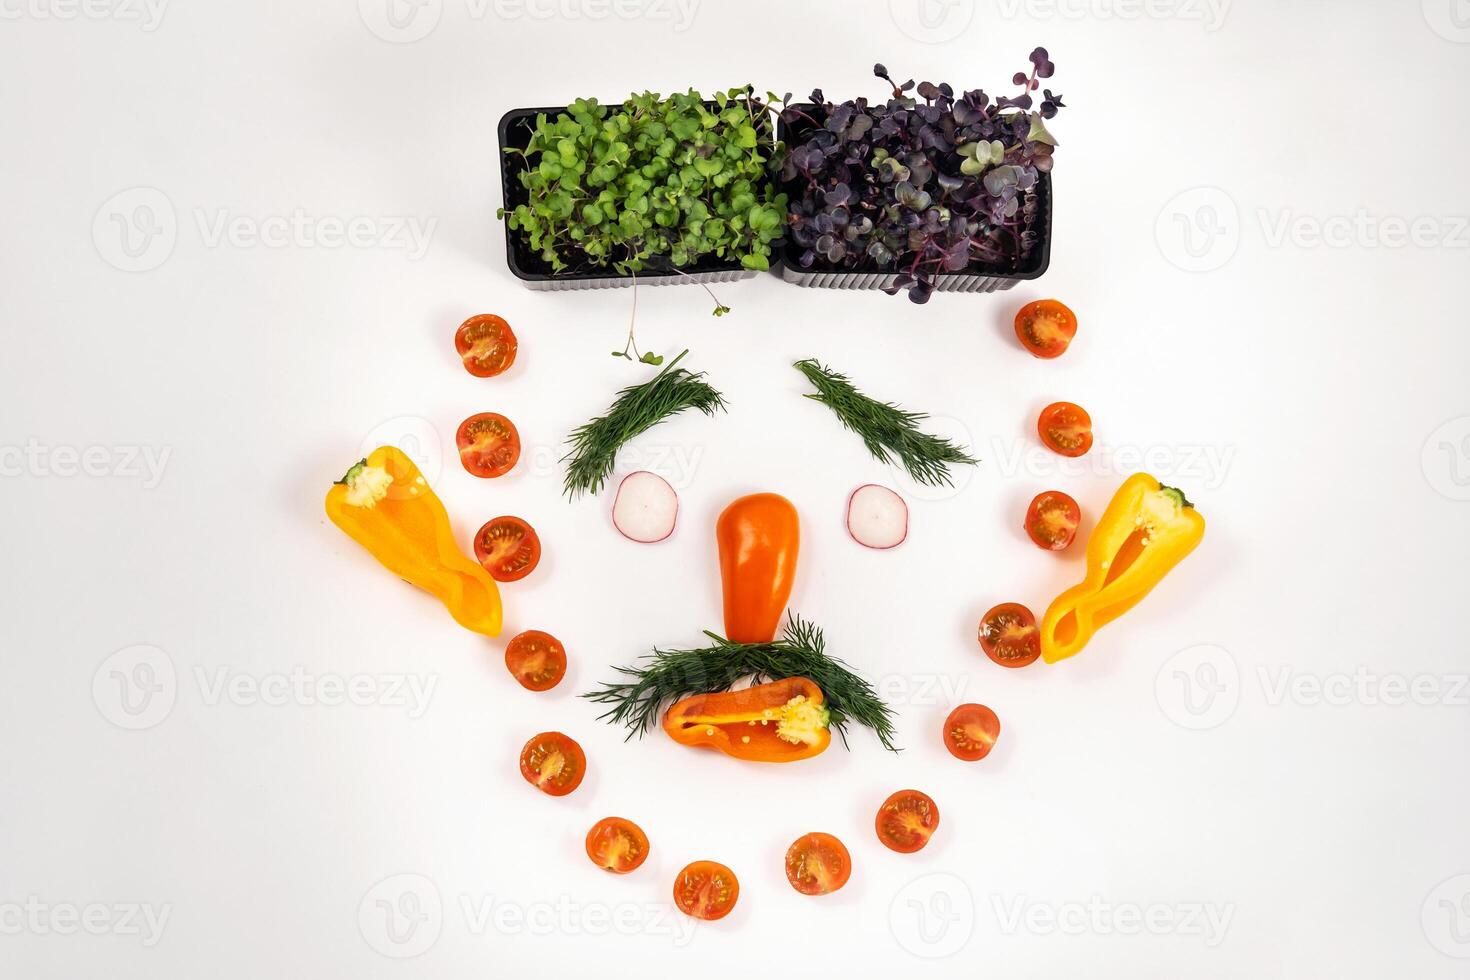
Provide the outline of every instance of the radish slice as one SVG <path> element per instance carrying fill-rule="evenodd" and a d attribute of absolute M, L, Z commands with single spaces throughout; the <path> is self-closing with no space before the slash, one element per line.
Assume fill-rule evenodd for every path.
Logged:
<path fill-rule="evenodd" d="M 889 549 L 903 542 L 907 536 L 908 510 L 902 498 L 890 488 L 868 483 L 859 487 L 850 495 L 847 514 L 847 528 L 852 538 L 860 544 L 873 549 Z"/>
<path fill-rule="evenodd" d="M 653 543 L 666 539 L 674 530 L 678 511 L 677 493 L 665 479 L 647 470 L 629 473 L 621 482 L 613 505 L 612 519 L 615 526 L 624 536 L 636 542 Z"/>

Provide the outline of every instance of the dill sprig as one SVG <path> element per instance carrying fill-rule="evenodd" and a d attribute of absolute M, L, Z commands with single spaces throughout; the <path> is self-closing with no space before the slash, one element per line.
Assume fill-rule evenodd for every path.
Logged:
<path fill-rule="evenodd" d="M 821 365 L 813 358 L 794 363 L 818 391 L 805 396 L 828 406 L 847 429 L 859 435 L 871 454 L 883 463 L 892 464 L 896 459 L 916 482 L 932 486 L 953 485 L 948 463 L 975 465 L 978 460 L 969 456 L 963 448 L 947 440 L 921 431 L 917 424 L 929 417 L 923 413 L 908 412 L 893 403 L 881 403 L 861 393 L 846 376 Z"/>
<path fill-rule="evenodd" d="M 647 382 L 622 389 L 605 415 L 595 418 L 573 431 L 567 441 L 572 447 L 562 461 L 570 459 L 564 482 L 564 491 L 572 498 L 583 492 L 598 493 L 613 472 L 617 452 L 628 441 L 662 421 L 689 408 L 695 408 L 710 416 L 726 407 L 722 395 L 705 381 L 703 372 L 693 373 L 675 366 L 687 353 L 686 349 Z"/>
<path fill-rule="evenodd" d="M 848 745 L 845 726 L 850 719 L 873 730 L 884 747 L 895 752 L 892 712 L 869 682 L 851 670 L 844 662 L 827 655 L 821 629 L 791 613 L 780 638 L 768 643 L 736 643 L 705 630 L 714 645 L 695 649 L 655 649 L 640 665 L 614 668 L 632 680 L 605 683 L 600 689 L 581 695 L 592 701 L 613 706 L 598 718 L 628 727 L 628 739 L 658 726 L 664 705 L 693 695 L 729 690 L 736 682 L 749 677 L 754 683 L 800 676 L 810 678 L 822 690 L 830 716 L 829 723 Z"/>

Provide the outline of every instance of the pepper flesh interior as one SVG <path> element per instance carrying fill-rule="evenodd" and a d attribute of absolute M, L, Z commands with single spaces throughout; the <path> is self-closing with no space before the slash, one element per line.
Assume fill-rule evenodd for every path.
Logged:
<path fill-rule="evenodd" d="M 804 695 L 796 695 L 779 708 L 767 708 L 759 711 L 713 716 L 693 716 L 682 719 L 686 725 L 725 725 L 760 722 L 764 724 L 774 721 L 777 726 L 776 733 L 777 737 L 792 744 L 812 745 L 817 743 L 830 722 L 830 712 L 827 708 L 812 701 Z"/>

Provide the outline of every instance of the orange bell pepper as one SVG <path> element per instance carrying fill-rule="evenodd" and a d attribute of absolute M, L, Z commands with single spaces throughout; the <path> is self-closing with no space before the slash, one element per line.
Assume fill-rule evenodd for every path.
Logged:
<path fill-rule="evenodd" d="M 1040 633 L 1041 656 L 1049 664 L 1074 655 L 1084 647 L 1095 631 L 1130 610 L 1176 565 L 1201 542 L 1204 531 L 1204 520 L 1180 490 L 1162 485 L 1149 474 L 1141 473 L 1129 477 L 1119 488 L 1091 534 L 1086 550 L 1087 572 L 1083 582 L 1059 595 L 1045 612 Z"/>
<path fill-rule="evenodd" d="M 446 510 L 411 459 L 399 449 L 385 445 L 352 467 L 327 493 L 325 506 L 328 517 L 393 573 L 442 601 L 456 621 L 467 629 L 493 637 L 501 631 L 502 611 L 497 585 L 481 565 L 465 556 L 455 543 Z"/>
<path fill-rule="evenodd" d="M 824 703 L 824 694 L 812 680 L 804 677 L 792 677 L 735 691 L 696 695 L 679 701 L 667 710 L 662 727 L 675 741 L 686 745 L 711 747 L 739 759 L 764 762 L 789 762 L 819 755 L 830 743 L 830 714 Z"/>
<path fill-rule="evenodd" d="M 719 515 L 716 530 L 723 590 L 725 637 L 736 643 L 766 643 L 774 639 L 792 589 L 799 550 L 799 522 L 796 510 L 789 500 L 775 493 L 759 493 L 738 498 Z"/>

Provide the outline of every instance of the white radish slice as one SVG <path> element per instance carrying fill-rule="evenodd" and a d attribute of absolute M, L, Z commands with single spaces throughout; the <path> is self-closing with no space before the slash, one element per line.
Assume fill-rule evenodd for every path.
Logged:
<path fill-rule="evenodd" d="M 654 543 L 666 539 L 673 531 L 677 522 L 678 500 L 676 492 L 668 482 L 656 474 L 648 471 L 637 471 L 627 475 L 621 482 L 613 505 L 612 520 L 618 531 L 631 540 L 643 543 Z"/>
<path fill-rule="evenodd" d="M 908 510 L 902 498 L 890 488 L 868 483 L 853 491 L 848 501 L 847 528 L 852 538 L 860 544 L 873 549 L 890 549 L 903 542 L 907 536 Z"/>

